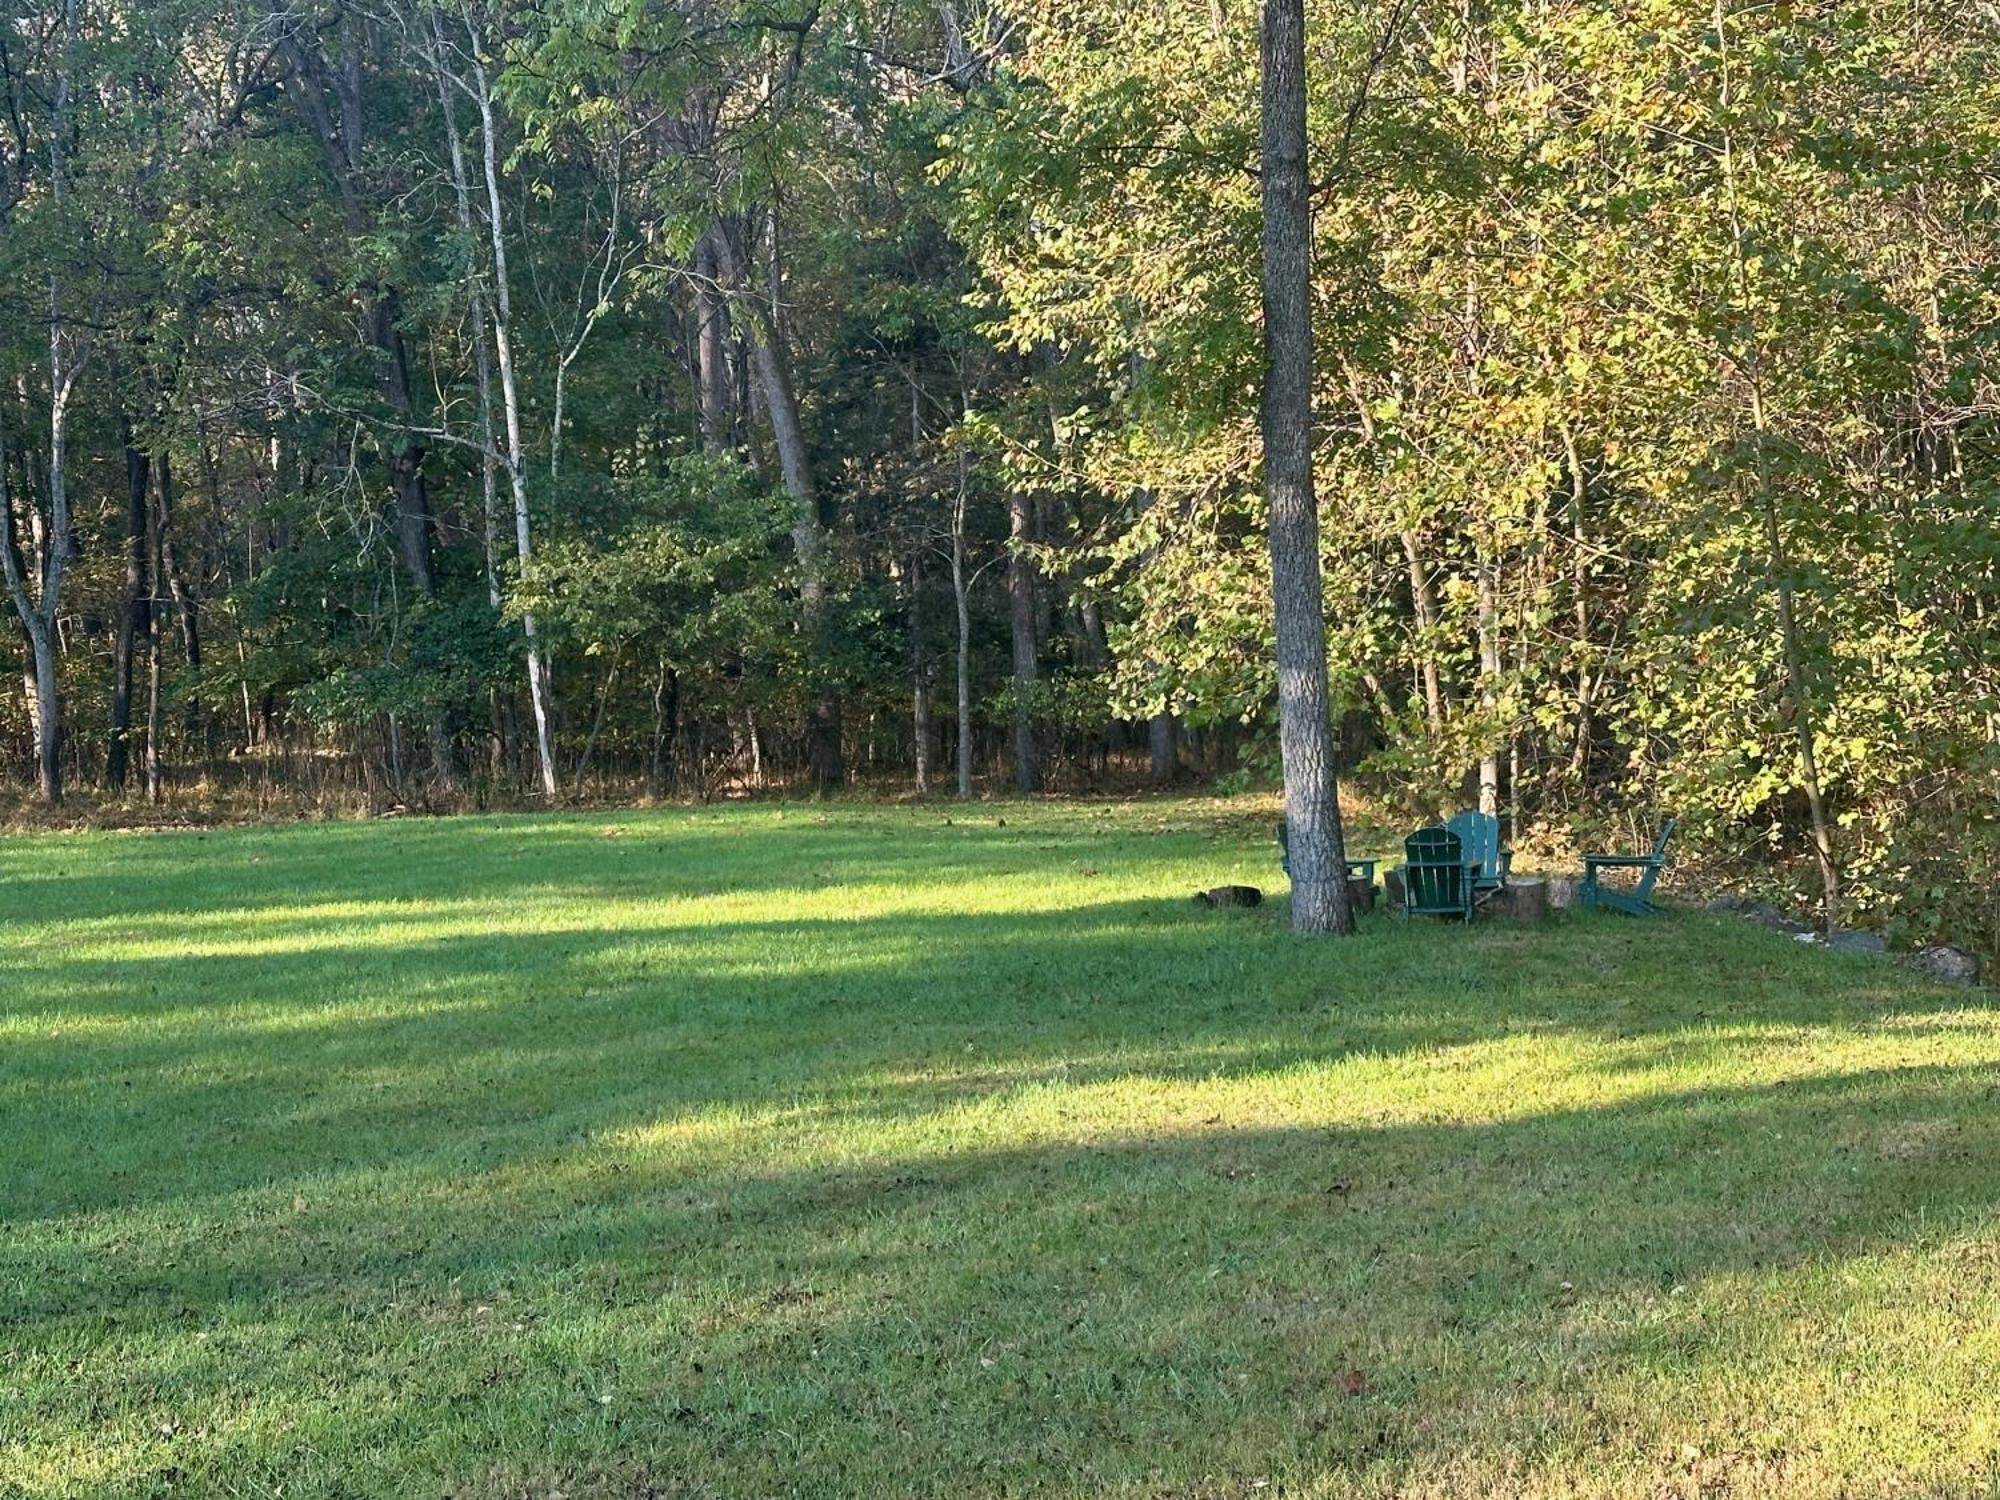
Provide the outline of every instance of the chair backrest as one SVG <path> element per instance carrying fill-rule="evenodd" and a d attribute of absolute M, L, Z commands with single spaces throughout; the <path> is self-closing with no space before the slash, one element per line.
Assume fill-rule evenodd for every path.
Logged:
<path fill-rule="evenodd" d="M 1477 811 L 1467 810 L 1457 814 L 1444 826 L 1462 839 L 1464 858 L 1479 860 L 1481 879 L 1491 881 L 1500 878 L 1500 857 L 1501 849 L 1500 826 L 1497 818 Z"/>
<path fill-rule="evenodd" d="M 1416 910 L 1457 909 L 1465 904 L 1464 885 L 1467 873 L 1464 845 L 1458 834 L 1445 827 L 1431 827 L 1418 830 L 1406 839 L 1404 877 L 1407 905 Z"/>
<path fill-rule="evenodd" d="M 1662 861 L 1677 824 L 1677 818 L 1669 817 L 1663 823 L 1652 851 L 1651 858 L 1656 861 Z"/>

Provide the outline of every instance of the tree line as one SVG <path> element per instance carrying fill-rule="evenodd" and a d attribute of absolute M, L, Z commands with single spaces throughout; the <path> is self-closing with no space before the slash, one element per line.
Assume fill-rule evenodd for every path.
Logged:
<path fill-rule="evenodd" d="M 1829 920 L 1871 917 L 2000 947 L 1994 349 L 2000 101 L 1991 8 L 1721 0 L 1393 0 L 1303 13 L 1302 293 L 1317 347 L 1266 464 L 1268 152 L 1257 4 L 1017 0 L 166 0 L 33 0 L 0 25 L 1 542 L 21 684 L 0 703 L 9 766 L 41 799 L 223 796 L 232 787 L 407 803 L 711 792 L 735 785 L 1078 788 L 1190 775 L 1249 785 L 1277 774 L 1281 654 L 1323 653 L 1341 767 L 1412 812 L 1473 802 L 1535 832 L 1631 836 L 1664 808 L 1681 813 L 1691 850 L 1811 892 Z M 1266 482 L 1285 478 L 1316 531 L 1318 609 L 1276 628 Z"/>

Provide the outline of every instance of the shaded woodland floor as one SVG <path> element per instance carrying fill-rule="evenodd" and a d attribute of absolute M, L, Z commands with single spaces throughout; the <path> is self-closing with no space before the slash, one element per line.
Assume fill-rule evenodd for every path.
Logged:
<path fill-rule="evenodd" d="M 1004 1495 L 1984 1495 L 2000 1472 L 2000 1020 L 1984 991 L 1935 991 L 1886 964 L 1810 951 L 1748 925 L 1692 914 L 1649 926 L 1605 916 L 1469 931 L 1376 918 L 1349 944 L 1296 941 L 1272 904 L 1250 914 L 1195 909 L 1187 893 L 1231 879 L 1277 886 L 1267 824 L 1212 802 L 692 810 L 12 838 L 0 853 L 0 1496 Z"/>

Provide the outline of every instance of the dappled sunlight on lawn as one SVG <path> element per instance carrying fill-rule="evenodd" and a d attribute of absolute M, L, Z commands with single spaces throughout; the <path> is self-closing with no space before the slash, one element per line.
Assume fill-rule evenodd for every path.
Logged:
<path fill-rule="evenodd" d="M 81 914 L 0 933 L 0 1091 L 16 1162 L 0 1185 L 7 1381 L 0 1383 L 0 1486 L 71 1495 L 286 1485 L 286 1493 L 638 1494 L 671 1478 L 723 1492 L 935 1490 L 1404 1495 L 1964 1492 L 1992 1470 L 2000 1348 L 2000 1018 L 1987 1006 L 1720 922 L 1567 921 L 1533 934 L 1374 923 L 1350 945 L 1297 943 L 1271 913 L 1197 912 L 1185 892 L 1268 853 L 1183 812 L 1180 831 L 1010 806 L 1006 829 L 858 812 L 700 813 L 522 820 L 338 830 L 333 859 L 295 828 L 254 868 L 200 840 L 172 894 L 189 912 L 112 910 L 169 840 L 46 842 L 5 856 L 9 880 L 59 862 Z M 539 872 L 510 900 L 483 850 L 514 858 L 535 839 L 575 853 L 573 885 Z M 639 843 L 707 851 L 672 891 L 646 895 Z M 1037 865 L 1038 845 L 1086 839 L 1110 852 Z"/>

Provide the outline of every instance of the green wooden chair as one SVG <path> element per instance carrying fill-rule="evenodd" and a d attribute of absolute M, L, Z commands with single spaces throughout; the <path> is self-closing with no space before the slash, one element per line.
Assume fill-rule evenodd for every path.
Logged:
<path fill-rule="evenodd" d="M 1372 886 L 1375 880 L 1376 859 L 1347 858 L 1346 863 L 1348 879 L 1363 881 Z M 1281 850 L 1281 870 L 1290 877 L 1288 824 L 1282 820 L 1277 826 L 1276 838 Z"/>
<path fill-rule="evenodd" d="M 1664 865 L 1667 848 L 1678 821 L 1670 817 L 1663 823 L 1650 855 L 1586 854 L 1584 879 L 1579 892 L 1579 905 L 1590 908 L 1606 908 L 1641 917 L 1664 916 L 1664 911 L 1650 900 L 1651 891 Z M 1599 878 L 1601 871 L 1613 869 L 1631 869 L 1639 872 L 1637 882 L 1630 887 L 1605 885 Z"/>
<path fill-rule="evenodd" d="M 1412 915 L 1456 915 L 1469 922 L 1474 912 L 1475 882 L 1481 864 L 1467 856 L 1461 836 L 1447 827 L 1428 827 L 1411 834 L 1405 841 L 1405 862 L 1398 870 L 1404 891 L 1403 912 L 1405 919 Z"/>
<path fill-rule="evenodd" d="M 1467 861 L 1478 861 L 1479 872 L 1475 879 L 1475 893 L 1484 896 L 1503 887 L 1510 873 L 1513 851 L 1502 846 L 1500 823 L 1496 817 L 1468 809 L 1455 815 L 1444 826 L 1460 836 Z"/>

